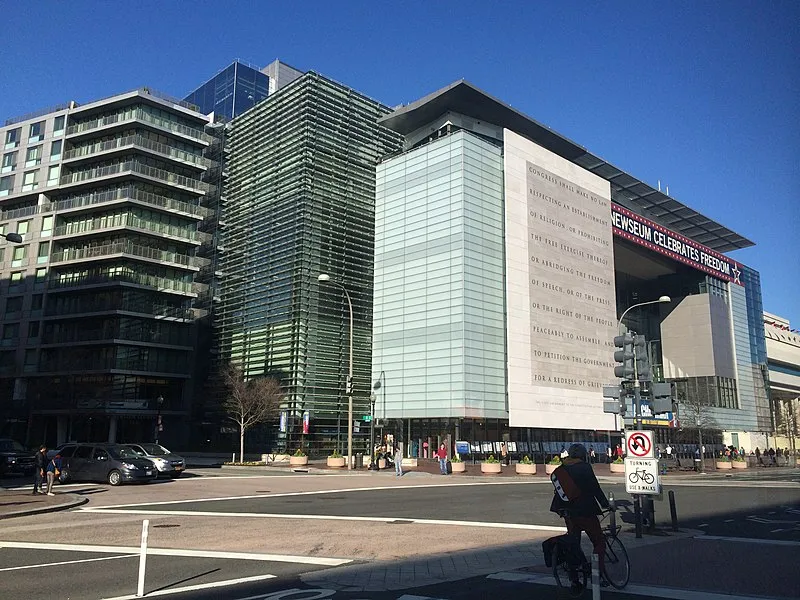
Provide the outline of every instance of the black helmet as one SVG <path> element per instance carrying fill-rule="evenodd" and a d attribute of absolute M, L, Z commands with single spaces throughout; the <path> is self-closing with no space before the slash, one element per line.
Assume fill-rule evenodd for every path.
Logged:
<path fill-rule="evenodd" d="M 580 444 L 573 444 L 568 448 L 568 453 L 569 457 L 573 458 L 577 458 L 581 460 L 585 461 L 587 457 L 587 451 L 584 445 Z"/>

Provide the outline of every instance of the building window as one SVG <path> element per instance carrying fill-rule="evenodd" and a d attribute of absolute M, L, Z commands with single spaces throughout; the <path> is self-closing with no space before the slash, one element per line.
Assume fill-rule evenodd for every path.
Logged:
<path fill-rule="evenodd" d="M 29 147 L 26 152 L 26 157 L 25 166 L 27 167 L 36 166 L 41 164 L 42 158 L 42 151 L 43 145 Z"/>
<path fill-rule="evenodd" d="M 54 140 L 51 144 L 50 161 L 59 160 L 61 157 L 63 144 L 63 140 Z"/>
<path fill-rule="evenodd" d="M 25 235 L 29 232 L 30 220 L 26 220 L 17 222 L 17 233 L 21 235 Z"/>
<path fill-rule="evenodd" d="M 53 135 L 59 135 L 63 133 L 65 126 L 65 115 L 61 115 L 54 118 L 54 128 Z"/>
<path fill-rule="evenodd" d="M 40 321 L 32 321 L 29 323 L 28 334 L 28 338 L 38 338 L 40 334 Z"/>
<path fill-rule="evenodd" d="M 11 194 L 13 190 L 14 180 L 14 175 L 4 177 L 0 177 L 0 197 L 5 196 Z"/>
<path fill-rule="evenodd" d="M 32 297 L 31 311 L 41 311 L 43 306 L 43 294 L 34 294 Z"/>
<path fill-rule="evenodd" d="M 39 244 L 37 258 L 37 263 L 41 264 L 46 263 L 49 255 L 50 242 L 48 241 L 38 243 Z"/>
<path fill-rule="evenodd" d="M 42 218 L 41 235 L 43 237 L 50 236 L 52 232 L 53 221 L 54 217 L 52 216 L 46 216 Z"/>
<path fill-rule="evenodd" d="M 5 145 L 5 149 L 10 149 L 18 147 L 20 142 L 21 136 L 21 128 L 15 128 L 17 129 L 10 130 L 6 132 Z"/>
<path fill-rule="evenodd" d="M 12 260 L 11 267 L 18 267 L 23 266 L 23 262 L 27 257 L 27 252 L 28 246 L 16 246 L 13 250 Z"/>
<path fill-rule="evenodd" d="M 23 176 L 22 191 L 30 191 L 36 189 L 38 186 L 38 178 L 39 170 L 25 172 Z"/>
<path fill-rule="evenodd" d="M 13 314 L 14 315 L 21 312 L 23 303 L 23 296 L 9 297 L 6 302 L 5 314 L 6 318 L 13 318 Z"/>
<path fill-rule="evenodd" d="M 60 172 L 60 165 L 53 165 L 55 166 L 50 166 L 48 170 L 47 185 L 50 186 L 58 185 L 58 183 Z"/>
<path fill-rule="evenodd" d="M 35 274 L 36 282 L 39 283 L 43 281 L 46 277 L 47 273 L 47 269 L 46 267 L 44 268 L 37 268 Z"/>
<path fill-rule="evenodd" d="M 11 275 L 10 281 L 11 285 L 17 285 L 21 283 L 22 283 L 24 273 L 22 271 L 18 271 L 16 272 L 12 272 Z"/>
<path fill-rule="evenodd" d="M 6 173 L 15 169 L 17 164 L 17 152 L 11 152 L 3 155 L 2 166 L 0 172 Z"/>
<path fill-rule="evenodd" d="M 44 139 L 45 120 L 40 122 L 34 123 L 29 126 L 29 143 L 40 141 Z"/>
<path fill-rule="evenodd" d="M 3 342 L 5 346 L 12 342 L 16 343 L 19 337 L 19 323 L 8 323 L 4 325 L 3 332 Z"/>
<path fill-rule="evenodd" d="M 27 349 L 25 352 L 25 358 L 24 371 L 29 373 L 36 372 L 38 363 L 37 356 L 38 353 L 36 349 Z"/>

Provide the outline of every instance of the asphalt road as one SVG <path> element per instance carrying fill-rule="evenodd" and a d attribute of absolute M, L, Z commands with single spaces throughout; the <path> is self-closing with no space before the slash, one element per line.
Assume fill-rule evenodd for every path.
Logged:
<path fill-rule="evenodd" d="M 400 519 L 424 519 L 510 523 L 538 525 L 561 525 L 560 519 L 548 510 L 553 492 L 549 482 L 524 484 L 471 486 L 420 487 L 242 499 L 131 506 L 133 510 L 202 511 L 220 513 L 304 514 L 310 515 L 385 517 Z M 670 522 L 667 491 L 674 489 L 680 527 L 704 530 L 707 535 L 800 541 L 800 488 L 768 487 L 764 484 L 752 487 L 665 487 L 664 500 L 655 503 L 657 525 L 667 527 Z M 624 485 L 605 485 L 605 493 L 614 493 L 623 523 L 633 524 L 632 500 L 624 491 Z"/>

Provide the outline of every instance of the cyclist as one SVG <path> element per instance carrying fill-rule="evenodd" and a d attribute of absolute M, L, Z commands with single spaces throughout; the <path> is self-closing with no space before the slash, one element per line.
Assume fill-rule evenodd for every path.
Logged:
<path fill-rule="evenodd" d="M 602 512 L 600 507 L 609 508 L 609 502 L 601 488 L 590 464 L 587 463 L 587 449 L 581 444 L 572 444 L 568 450 L 568 457 L 564 459 L 561 466 L 555 470 L 551 477 L 556 488 L 550 510 L 564 517 L 568 532 L 579 540 L 581 531 L 585 531 L 593 546 L 593 550 L 598 556 L 600 573 L 603 573 L 605 553 L 605 540 L 598 516 Z"/>

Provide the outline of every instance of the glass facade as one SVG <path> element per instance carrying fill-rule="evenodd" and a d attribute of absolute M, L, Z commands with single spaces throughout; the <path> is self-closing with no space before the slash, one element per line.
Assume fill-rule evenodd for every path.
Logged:
<path fill-rule="evenodd" d="M 323 272 L 347 289 L 352 299 L 354 323 L 354 402 L 357 419 L 369 414 L 371 355 L 375 166 L 381 156 L 401 149 L 401 137 L 376 123 L 389 109 L 348 88 L 309 72 L 231 123 L 227 148 L 227 179 L 222 210 L 222 272 L 219 323 L 221 358 L 239 363 L 247 376 L 272 375 L 280 379 L 287 395 L 283 409 L 287 426 L 279 435 L 278 448 L 296 448 L 303 442 L 314 454 L 341 447 L 347 436 L 347 399 L 345 388 L 349 354 L 349 311 L 345 296 L 336 285 L 318 283 L 317 276 Z M 355 434 L 356 448 L 365 448 L 367 423 Z M 310 434 L 303 436 L 302 414 L 309 413 Z M 261 443 L 256 433 L 248 443 Z"/>
<path fill-rule="evenodd" d="M 213 112 L 224 117 L 229 120 L 241 114 L 268 96 L 269 92 L 269 77 L 258 70 L 240 62 L 236 61 L 224 69 L 208 81 L 186 96 L 185 101 L 197 106 L 200 113 L 207 114 Z"/>
<path fill-rule="evenodd" d="M 500 146 L 463 130 L 380 163 L 377 174 L 373 373 L 384 372 L 387 401 L 385 413 L 380 402 L 375 413 L 391 418 L 463 417 L 488 418 L 506 417 L 503 213 L 503 158 Z"/>

